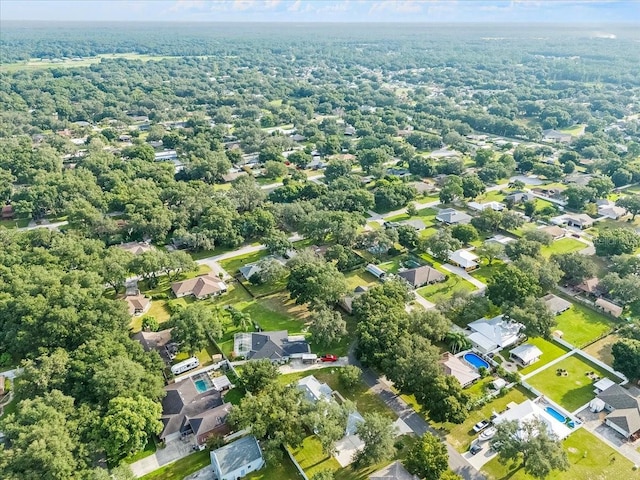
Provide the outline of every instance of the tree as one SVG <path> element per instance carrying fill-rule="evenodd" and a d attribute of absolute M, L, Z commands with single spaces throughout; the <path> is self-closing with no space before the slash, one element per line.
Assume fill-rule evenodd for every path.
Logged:
<path fill-rule="evenodd" d="M 419 246 L 420 242 L 420 234 L 415 228 L 410 225 L 401 225 L 396 228 L 398 235 L 398 243 L 409 250 L 415 249 Z"/>
<path fill-rule="evenodd" d="M 459 224 L 451 227 L 451 233 L 452 237 L 460 241 L 464 244 L 468 244 L 477 239 L 478 237 L 478 233 L 476 229 L 473 225 L 467 224 Z"/>
<path fill-rule="evenodd" d="M 323 305 L 322 305 L 312 311 L 311 322 L 309 329 L 312 335 L 312 339 L 318 344 L 326 347 L 341 340 L 347 333 L 346 323 L 341 314 L 335 310 Z"/>
<path fill-rule="evenodd" d="M 265 177 L 270 179 L 274 179 L 285 176 L 287 174 L 288 170 L 287 166 L 283 163 L 276 161 L 269 160 L 265 163 L 264 167 L 265 173 Z"/>
<path fill-rule="evenodd" d="M 348 415 L 355 409 L 350 401 L 340 404 L 334 401 L 330 401 L 323 404 L 321 408 L 317 408 L 312 411 L 309 416 L 310 429 L 314 432 L 320 442 L 323 452 L 328 456 L 333 456 L 336 452 L 336 442 L 344 437 L 347 424 Z"/>
<path fill-rule="evenodd" d="M 232 166 L 227 156 L 222 152 L 217 152 L 204 150 L 192 153 L 184 170 L 184 173 L 188 179 L 195 180 L 201 180 L 207 183 L 213 183 L 222 179 L 222 175 L 226 174 Z"/>
<path fill-rule="evenodd" d="M 577 285 L 587 279 L 594 277 L 596 273 L 596 265 L 590 257 L 576 252 L 571 253 L 557 254 L 551 256 L 551 260 L 557 264 L 563 273 L 563 279 L 568 283 L 572 285 Z"/>
<path fill-rule="evenodd" d="M 491 448 L 498 453 L 499 462 L 505 464 L 511 462 L 515 459 L 520 458 L 525 472 L 539 479 L 545 478 L 554 470 L 566 471 L 570 468 L 567 456 L 560 442 L 549 434 L 547 425 L 539 420 L 520 422 L 515 420 L 501 422 L 496 426 L 497 432 L 490 442 Z"/>
<path fill-rule="evenodd" d="M 365 413 L 364 417 L 365 421 L 359 424 L 356 429 L 356 433 L 364 444 L 363 448 L 355 454 L 354 465 L 358 468 L 387 460 L 393 456 L 395 452 L 394 439 L 394 428 L 390 420 L 378 413 Z"/>
<path fill-rule="evenodd" d="M 503 214 L 490 208 L 486 208 L 479 215 L 475 217 L 471 220 L 471 224 L 479 231 L 483 232 L 490 233 L 497 231 L 501 224 L 503 216 Z"/>
<path fill-rule="evenodd" d="M 133 255 L 129 252 L 117 247 L 113 247 L 106 250 L 102 265 L 101 274 L 106 283 L 112 287 L 117 294 L 119 289 L 119 288 L 124 286 L 124 284 L 130 272 L 129 266 L 133 259 Z"/>
<path fill-rule="evenodd" d="M 553 241 L 553 236 L 547 232 L 539 229 L 529 230 L 524 233 L 524 238 L 530 241 L 536 242 L 542 245 L 546 246 L 550 246 Z"/>
<path fill-rule="evenodd" d="M 525 326 L 525 334 L 530 337 L 538 337 L 549 338 L 552 330 L 557 324 L 555 315 L 542 300 L 529 297 L 522 301 L 521 305 L 515 306 L 508 311 L 508 317 Z"/>
<path fill-rule="evenodd" d="M 307 435 L 305 427 L 308 423 L 308 415 L 313 409 L 313 405 L 304 398 L 304 393 L 294 385 L 283 385 L 277 382 L 272 382 L 256 394 L 248 394 L 231 411 L 228 418 L 229 423 L 238 429 L 250 428 L 252 433 L 260 440 L 267 459 L 273 461 L 281 457 L 282 453 L 281 447 L 283 443 L 295 448 L 300 445 Z"/>
<path fill-rule="evenodd" d="M 265 198 L 265 194 L 252 176 L 248 175 L 237 177 L 231 184 L 231 188 L 228 193 L 228 198 L 235 204 L 238 212 L 252 211 L 261 205 Z"/>
<path fill-rule="evenodd" d="M 409 203 L 406 208 L 407 215 L 408 215 L 411 217 L 418 216 L 418 210 L 416 207 L 415 203 Z"/>
<path fill-rule="evenodd" d="M 501 271 L 497 272 L 494 276 L 489 279 L 486 292 L 489 299 L 495 304 L 500 306 L 506 303 L 514 303 L 530 296 L 538 297 L 542 293 L 535 272 L 523 271 L 510 263 Z"/>
<path fill-rule="evenodd" d="M 159 434 L 163 428 L 163 424 L 159 419 L 163 410 L 160 404 L 140 395 L 133 397 L 116 397 L 109 402 L 108 408 L 102 423 L 101 436 L 107 457 L 113 462 L 125 456 L 143 450 L 150 436 Z"/>
<path fill-rule="evenodd" d="M 312 480 L 334 480 L 335 476 L 334 477 L 334 472 L 331 470 L 322 470 L 317 472 L 316 472 L 311 479 Z"/>
<path fill-rule="evenodd" d="M 517 260 L 523 257 L 530 257 L 535 258 L 540 256 L 540 250 L 541 246 L 538 242 L 529 240 L 525 238 L 521 238 L 515 241 L 509 243 L 505 247 L 505 254 L 512 260 Z"/>
<path fill-rule="evenodd" d="M 452 331 L 446 334 L 445 339 L 450 350 L 454 354 L 467 349 L 471 348 L 471 344 L 466 335 L 461 331 Z"/>
<path fill-rule="evenodd" d="M 333 263 L 328 263 L 321 258 L 314 255 L 302 252 L 289 261 L 290 273 L 287 285 L 291 296 L 298 304 L 306 303 L 323 304 L 336 303 L 347 291 L 346 281 L 343 274 L 339 272 Z"/>
<path fill-rule="evenodd" d="M 439 199 L 441 203 L 450 203 L 463 196 L 463 190 L 462 181 L 460 177 L 456 175 L 451 175 L 447 177 L 447 178 L 439 193 Z"/>
<path fill-rule="evenodd" d="M 599 177 L 594 177 L 588 182 L 587 187 L 594 189 L 596 193 L 596 198 L 606 198 L 611 192 L 615 186 L 611 179 L 608 177 L 603 176 Z"/>
<path fill-rule="evenodd" d="M 383 369 L 386 373 L 388 378 L 394 382 L 396 388 L 405 393 L 414 393 L 418 399 L 427 394 L 431 387 L 431 379 L 438 375 L 439 371 L 437 366 L 439 354 L 437 348 L 427 339 L 415 333 L 405 333 L 397 337 L 393 346 L 386 352 L 386 357 L 383 362 Z"/>
<path fill-rule="evenodd" d="M 562 168 L 563 173 L 568 174 L 574 173 L 576 169 L 576 165 L 574 162 L 570 161 L 568 161 L 568 162 L 564 164 L 563 169 Z"/>
<path fill-rule="evenodd" d="M 523 203 L 523 206 L 525 215 L 529 217 L 529 218 L 533 218 L 534 215 L 536 210 L 536 202 L 533 200 L 528 200 Z"/>
<path fill-rule="evenodd" d="M 443 260 L 447 259 L 450 253 L 461 248 L 462 244 L 460 241 L 453 237 L 449 229 L 443 229 L 438 231 L 435 235 L 424 240 L 424 248 L 430 251 L 432 255 L 438 259 Z"/>
<path fill-rule="evenodd" d="M 503 229 L 508 231 L 517 229 L 523 225 L 525 221 L 521 215 L 516 212 L 507 210 L 507 211 L 502 212 L 502 216 L 500 220 L 500 225 Z"/>
<path fill-rule="evenodd" d="M 246 312 L 241 311 L 230 305 L 227 310 L 231 318 L 233 325 L 237 328 L 242 331 L 247 331 L 252 325 L 252 320 L 250 314 Z"/>
<path fill-rule="evenodd" d="M 424 479 L 440 479 L 442 474 L 448 469 L 448 454 L 446 446 L 437 436 L 427 432 L 408 451 L 405 466 L 410 473 Z"/>
<path fill-rule="evenodd" d="M 467 406 L 469 402 L 470 398 L 462 389 L 461 385 L 455 377 L 448 375 L 438 375 L 428 380 L 428 388 L 416 395 L 420 404 L 424 406 L 429 412 L 430 418 L 437 422 L 450 422 L 458 424 L 464 422 L 468 415 L 468 411 Z"/>
<path fill-rule="evenodd" d="M 253 274 L 249 279 L 250 282 L 255 285 L 260 285 L 266 283 L 273 284 L 283 279 L 287 273 L 287 269 L 278 259 L 272 258 L 262 258 L 257 264 L 258 272 Z"/>
<path fill-rule="evenodd" d="M 640 276 L 640 257 L 633 254 L 625 254 L 621 255 L 618 255 L 611 258 L 611 262 L 610 269 L 614 272 L 624 277 L 629 275 L 633 275 Z"/>
<path fill-rule="evenodd" d="M 594 241 L 594 245 L 596 250 L 596 255 L 601 256 L 611 256 L 625 254 L 629 254 L 636 250 L 640 245 L 640 237 L 635 231 L 624 228 L 615 228 L 613 229 L 601 230 Z"/>
<path fill-rule="evenodd" d="M 469 174 L 462 177 L 462 181 L 463 195 L 466 198 L 474 198 L 486 191 L 485 183 L 475 174 Z"/>
<path fill-rule="evenodd" d="M 324 171 L 325 176 L 325 180 L 329 183 L 339 178 L 351 174 L 352 166 L 350 162 L 336 159 L 329 160 L 329 162 Z"/>
<path fill-rule="evenodd" d="M 202 303 L 193 303 L 181 309 L 171 317 L 171 323 L 173 324 L 172 339 L 180 345 L 180 349 L 192 355 L 207 347 L 210 341 L 209 336 L 216 338 L 220 338 L 223 332 L 222 325 L 219 319 L 213 316 L 210 310 Z"/>
<path fill-rule="evenodd" d="M 602 278 L 599 284 L 599 287 L 606 291 L 610 297 L 615 299 L 625 305 L 640 300 L 640 278 L 634 275 L 632 275 L 625 277 L 621 277 L 616 273 L 609 273 Z"/>
<path fill-rule="evenodd" d="M 387 210 L 393 210 L 405 206 L 407 203 L 416 198 L 417 192 L 415 188 L 408 184 L 400 182 L 390 182 L 384 179 L 377 182 L 374 197 L 376 206 L 380 209 Z"/>
<path fill-rule="evenodd" d="M 419 335 L 435 342 L 443 340 L 448 332 L 451 330 L 451 322 L 438 310 L 433 309 L 431 310 L 422 310 L 412 311 L 409 315 L 409 328 L 410 332 L 419 334 Z"/>
<path fill-rule="evenodd" d="M 615 187 L 620 187 L 631 183 L 633 179 L 633 176 L 631 172 L 625 169 L 618 169 L 612 174 L 611 179 Z"/>
<path fill-rule="evenodd" d="M 616 342 L 612 347 L 612 353 L 614 358 L 613 367 L 624 374 L 631 379 L 635 379 L 640 377 L 640 340 L 629 338 L 624 338 Z"/>
<path fill-rule="evenodd" d="M 541 257 L 536 258 L 523 256 L 513 263 L 513 265 L 521 270 L 533 273 L 537 280 L 539 286 L 542 292 L 546 292 L 555 288 L 562 277 L 562 272 L 555 262 L 548 261 Z"/>
<path fill-rule="evenodd" d="M 370 174 L 371 172 L 381 168 L 385 163 L 391 159 L 389 154 L 385 148 L 375 148 L 371 149 L 358 151 L 357 159 L 362 168 L 365 173 Z"/>
<path fill-rule="evenodd" d="M 494 152 L 490 149 L 478 149 L 474 157 L 474 160 L 477 167 L 482 167 L 487 163 L 493 160 Z"/>
<path fill-rule="evenodd" d="M 501 257 L 504 253 L 504 247 L 501 243 L 486 241 L 481 245 L 475 249 L 475 253 L 481 258 L 486 259 L 490 266 L 494 260 Z"/>
<path fill-rule="evenodd" d="M 588 202 L 594 201 L 597 197 L 597 191 L 593 188 L 589 186 L 572 185 L 562 192 L 567 200 L 567 206 L 574 209 L 579 210 L 583 209 L 585 204 Z"/>
<path fill-rule="evenodd" d="M 286 233 L 279 230 L 274 230 L 264 239 L 264 243 L 267 248 L 268 252 L 273 255 L 277 255 L 284 256 L 287 252 L 289 250 L 293 249 L 293 245 L 289 239 Z"/>
<path fill-rule="evenodd" d="M 636 215 L 640 212 L 640 195 L 628 195 L 617 200 L 616 205 L 620 207 L 625 208 L 628 212 L 632 214 L 632 220 L 635 220 Z"/>
<path fill-rule="evenodd" d="M 351 389 L 357 385 L 361 382 L 361 376 L 362 372 L 357 366 L 353 365 L 348 365 L 338 370 L 338 374 L 341 384 L 347 389 Z"/>
<path fill-rule="evenodd" d="M 248 362 L 244 364 L 241 377 L 240 382 L 247 392 L 251 392 L 253 394 L 257 394 L 263 390 L 274 381 L 279 375 L 278 367 L 268 359 L 261 359 Z"/>
<path fill-rule="evenodd" d="M 177 280 L 178 276 L 183 272 L 196 271 L 198 267 L 196 263 L 193 259 L 187 252 L 178 250 L 170 253 L 162 258 L 163 261 L 162 270 L 167 276 L 170 282 L 171 281 Z"/>

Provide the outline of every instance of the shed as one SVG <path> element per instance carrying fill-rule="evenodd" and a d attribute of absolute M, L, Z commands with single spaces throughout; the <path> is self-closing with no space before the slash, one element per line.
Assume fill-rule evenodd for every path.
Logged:
<path fill-rule="evenodd" d="M 514 349 L 510 353 L 510 358 L 524 366 L 527 366 L 537 362 L 542 354 L 542 352 L 539 348 L 534 345 L 530 344 L 523 344 Z"/>
<path fill-rule="evenodd" d="M 379 279 L 383 279 L 386 275 L 386 272 L 377 266 L 373 264 L 368 264 L 365 269 L 367 271 Z"/>
<path fill-rule="evenodd" d="M 617 318 L 622 314 L 623 308 L 615 304 L 604 299 L 600 298 L 600 299 L 596 300 L 595 305 L 605 312 Z"/>

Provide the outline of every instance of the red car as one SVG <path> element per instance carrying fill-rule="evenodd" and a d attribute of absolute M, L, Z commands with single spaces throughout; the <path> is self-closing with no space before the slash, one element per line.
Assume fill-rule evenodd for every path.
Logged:
<path fill-rule="evenodd" d="M 323 362 L 336 362 L 338 359 L 339 358 L 335 355 L 331 354 L 326 354 L 322 356 L 320 360 Z"/>

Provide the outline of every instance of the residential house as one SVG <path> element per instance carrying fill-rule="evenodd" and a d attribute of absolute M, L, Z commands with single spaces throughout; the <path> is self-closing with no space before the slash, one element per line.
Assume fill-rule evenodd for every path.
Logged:
<path fill-rule="evenodd" d="M 171 329 L 167 329 L 156 332 L 146 331 L 141 331 L 134 334 L 132 338 L 140 342 L 145 351 L 157 351 L 163 359 L 167 363 L 174 359 L 178 352 L 178 347 L 176 343 L 172 342 Z"/>
<path fill-rule="evenodd" d="M 177 152 L 174 150 L 163 150 L 165 151 L 157 152 L 155 153 L 154 160 L 158 162 L 177 160 L 178 156 Z"/>
<path fill-rule="evenodd" d="M 565 424 L 559 421 L 548 412 L 545 408 L 535 401 L 531 400 L 527 400 L 519 405 L 514 405 L 505 412 L 498 415 L 493 421 L 494 426 L 506 421 L 516 421 L 521 425 L 526 422 L 529 422 L 537 420 L 543 423 L 546 427 L 549 434 L 560 440 L 562 440 L 571 434 L 572 430 Z"/>
<path fill-rule="evenodd" d="M 368 286 L 357 286 L 351 295 L 344 296 L 339 302 L 339 306 L 343 308 L 347 313 L 351 314 L 353 311 L 353 301 L 368 290 Z"/>
<path fill-rule="evenodd" d="M 293 358 L 301 358 L 306 354 L 310 354 L 310 348 L 303 336 L 289 336 L 286 330 L 280 331 L 243 333 L 236 333 L 234 337 L 234 352 L 236 356 L 241 356 L 248 360 L 268 359 L 274 362 L 285 362 Z"/>
<path fill-rule="evenodd" d="M 556 225 L 552 225 L 544 227 L 539 230 L 549 234 L 553 239 L 554 240 L 558 240 L 566 236 L 567 232 L 565 229 Z"/>
<path fill-rule="evenodd" d="M 580 291 L 589 295 L 597 296 L 601 295 L 598 287 L 599 285 L 599 280 L 596 276 L 583 281 L 583 282 L 579 284 L 574 288 L 579 291 Z"/>
<path fill-rule="evenodd" d="M 211 273 L 179 282 L 175 282 L 170 286 L 176 298 L 181 298 L 187 296 L 193 296 L 199 299 L 202 299 L 223 294 L 227 292 L 227 285 L 223 280 Z"/>
<path fill-rule="evenodd" d="M 539 299 L 544 302 L 549 309 L 556 315 L 558 315 L 563 312 L 569 309 L 572 305 L 570 302 L 564 299 L 553 294 L 548 294 Z"/>
<path fill-rule="evenodd" d="M 593 175 L 592 175 L 579 172 L 567 175 L 563 180 L 563 183 L 578 186 L 587 186 L 590 181 L 594 178 Z"/>
<path fill-rule="evenodd" d="M 505 196 L 505 202 L 512 202 L 515 204 L 522 203 L 528 201 L 534 200 L 535 198 L 533 194 L 529 192 L 519 191 L 515 191 Z"/>
<path fill-rule="evenodd" d="M 228 171 L 230 172 L 226 173 L 221 176 L 222 180 L 226 183 L 230 183 L 240 177 L 248 175 L 247 174 L 247 172 L 243 171 Z"/>
<path fill-rule="evenodd" d="M 531 344 L 523 344 L 510 351 L 510 359 L 518 363 L 523 366 L 527 366 L 537 362 L 542 355 L 542 351 L 536 346 Z"/>
<path fill-rule="evenodd" d="M 132 136 L 127 134 L 121 134 L 118 138 L 119 141 L 122 142 L 131 142 L 132 138 Z"/>
<path fill-rule="evenodd" d="M 563 214 L 550 219 L 551 223 L 558 226 L 565 225 L 575 227 L 582 229 L 589 228 L 593 226 L 594 221 L 589 215 L 585 214 Z"/>
<path fill-rule="evenodd" d="M 449 262 L 467 271 L 472 271 L 479 267 L 477 261 L 479 258 L 477 255 L 467 250 L 461 249 L 456 251 L 449 254 L 448 258 Z"/>
<path fill-rule="evenodd" d="M 603 311 L 617 318 L 620 317 L 623 311 L 623 307 L 621 307 L 611 302 L 601 298 L 596 300 L 595 305 Z"/>
<path fill-rule="evenodd" d="M 429 266 L 421 266 L 419 267 L 399 272 L 396 274 L 405 280 L 411 287 L 415 288 L 434 283 L 441 282 L 446 280 L 446 276 L 442 273 L 434 268 Z"/>
<path fill-rule="evenodd" d="M 434 191 L 435 189 L 434 184 L 423 181 L 417 181 L 415 182 L 411 182 L 410 185 L 414 187 L 418 193 L 418 195 L 426 195 Z"/>
<path fill-rule="evenodd" d="M 521 337 L 520 333 L 524 325 L 505 318 L 502 314 L 491 319 L 483 318 L 470 323 L 468 326 L 471 332 L 467 337 L 475 349 L 484 354 L 493 353 L 508 347 L 518 342 Z"/>
<path fill-rule="evenodd" d="M 0 375 L 0 397 L 4 395 L 5 393 L 5 377 L 2 375 Z"/>
<path fill-rule="evenodd" d="M 600 400 L 604 403 L 604 409 L 609 413 L 605 418 L 604 423 L 623 436 L 628 439 L 640 436 L 640 398 L 632 396 L 630 392 L 616 383 L 599 394 L 596 398 Z"/>
<path fill-rule="evenodd" d="M 543 130 L 543 140 L 548 141 L 546 142 L 561 143 L 567 144 L 571 143 L 572 137 L 570 134 L 566 134 L 556 130 L 552 129 Z"/>
<path fill-rule="evenodd" d="M 365 268 L 365 270 L 373 275 L 377 278 L 381 280 L 383 280 L 386 276 L 386 272 L 377 266 L 373 264 L 368 264 Z"/>
<path fill-rule="evenodd" d="M 333 390 L 327 385 L 329 384 L 319 382 L 313 375 L 309 375 L 304 377 L 297 382 L 297 388 L 302 391 L 307 399 L 314 404 L 320 401 L 331 401 L 332 399 Z"/>
<path fill-rule="evenodd" d="M 146 242 L 130 242 L 117 245 L 119 246 L 117 247 L 129 252 L 134 255 L 141 255 L 141 254 L 155 249 L 156 248 Z"/>
<path fill-rule="evenodd" d="M 128 306 L 128 311 L 131 316 L 138 316 L 142 315 L 148 311 L 151 305 L 151 300 L 143 295 L 139 294 L 138 295 L 126 296 L 124 299 Z"/>
<path fill-rule="evenodd" d="M 210 452 L 211 464 L 217 480 L 237 480 L 254 471 L 258 470 L 264 466 L 265 462 L 259 445 L 255 436 L 246 436 L 222 447 Z"/>
<path fill-rule="evenodd" d="M 410 219 L 399 222 L 399 225 L 404 225 L 413 227 L 416 231 L 421 231 L 427 228 L 426 225 L 423 220 L 419 219 Z"/>
<path fill-rule="evenodd" d="M 467 224 L 471 222 L 472 217 L 465 213 L 452 208 L 446 208 L 441 210 L 436 217 L 436 220 L 449 225 L 463 224 Z"/>
<path fill-rule="evenodd" d="M 3 205 L 1 211 L 0 218 L 3 220 L 10 220 L 14 218 L 14 213 L 15 215 L 14 209 L 12 205 Z"/>
<path fill-rule="evenodd" d="M 163 429 L 159 436 L 166 444 L 189 434 L 195 434 L 196 444 L 203 444 L 213 435 L 226 435 L 230 430 L 226 423 L 226 418 L 231 408 L 231 404 L 223 402 L 220 392 L 214 389 L 209 389 L 203 392 L 199 391 L 193 378 L 186 378 L 180 381 L 167 385 L 165 389 L 166 394 L 162 401 L 162 413 L 161 420 L 163 424 Z"/>
<path fill-rule="evenodd" d="M 598 208 L 598 214 L 604 217 L 610 218 L 611 219 L 616 220 L 628 214 L 627 210 L 625 208 L 614 205 L 600 205 L 596 208 Z"/>
<path fill-rule="evenodd" d="M 251 263 L 239 268 L 240 273 L 248 282 L 253 275 L 260 274 L 261 270 L 261 265 L 260 261 Z M 270 255 L 261 260 L 276 260 L 283 263 L 280 259 L 272 255 Z"/>
<path fill-rule="evenodd" d="M 473 201 L 467 204 L 470 209 L 477 211 L 482 211 L 486 209 L 491 209 L 495 211 L 502 211 L 507 207 L 502 203 L 494 201 L 484 203 L 480 203 Z"/>
<path fill-rule="evenodd" d="M 306 140 L 306 137 L 300 134 L 296 133 L 290 136 L 291 139 L 296 142 L 302 142 Z"/>
<path fill-rule="evenodd" d="M 356 134 L 356 128 L 352 126 L 348 125 L 349 126 L 346 126 L 344 131 L 344 135 L 348 136 L 352 136 Z"/>
<path fill-rule="evenodd" d="M 459 358 L 448 352 L 446 352 L 442 357 L 440 361 L 441 368 L 446 375 L 454 376 L 459 382 L 463 388 L 469 386 L 480 378 L 480 375 L 477 370 Z"/>
<path fill-rule="evenodd" d="M 407 471 L 400 461 L 396 461 L 391 464 L 377 471 L 369 476 L 369 480 L 419 480 L 418 477 L 411 474 Z"/>

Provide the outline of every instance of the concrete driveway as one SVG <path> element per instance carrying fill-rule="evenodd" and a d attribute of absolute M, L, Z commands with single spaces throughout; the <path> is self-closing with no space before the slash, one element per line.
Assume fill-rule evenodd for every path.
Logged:
<path fill-rule="evenodd" d="M 310 364 L 304 364 L 301 360 L 295 359 L 286 364 L 280 366 L 279 369 L 280 373 L 284 375 L 287 374 L 308 371 L 331 367 L 343 367 L 349 365 L 349 357 L 339 357 L 336 362 L 321 362 Z"/>
<path fill-rule="evenodd" d="M 194 453 L 193 446 L 195 442 L 192 434 L 184 439 L 177 439 L 168 443 L 164 448 L 159 448 L 154 454 L 137 461 L 130 465 L 133 473 L 136 477 L 141 477 L 159 468 L 164 465 L 168 464 Z"/>

